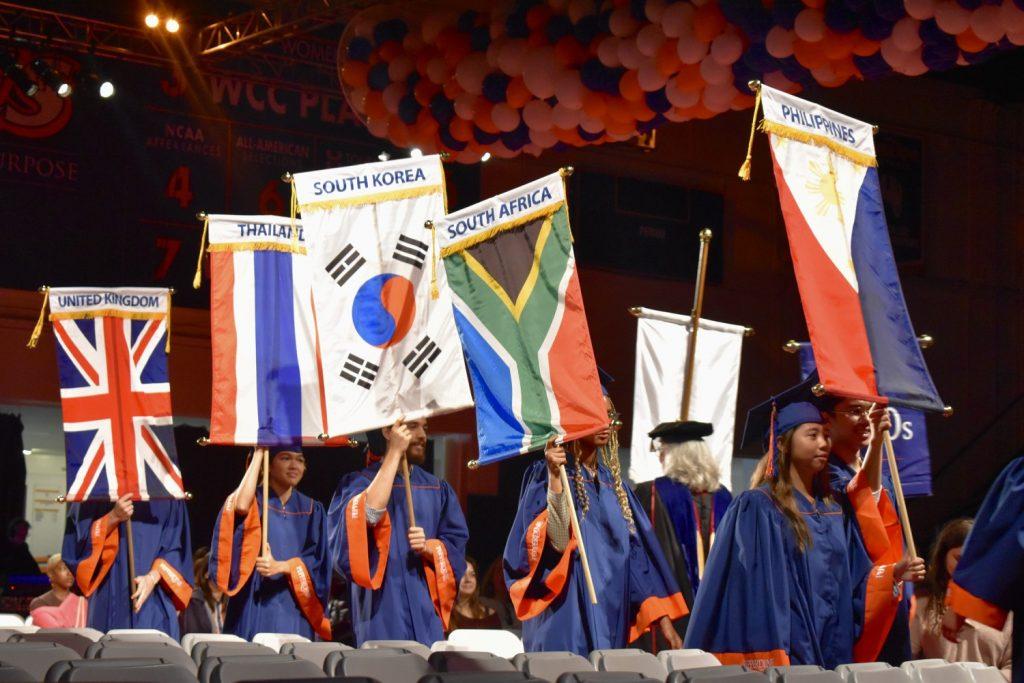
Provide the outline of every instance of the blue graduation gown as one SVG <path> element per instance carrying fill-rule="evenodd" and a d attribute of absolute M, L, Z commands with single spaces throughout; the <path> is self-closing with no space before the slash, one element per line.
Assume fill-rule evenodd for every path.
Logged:
<path fill-rule="evenodd" d="M 1002 628 L 1010 610 L 1014 615 L 1012 650 L 1014 654 L 1012 683 L 1024 683 L 1024 664 L 1021 659 L 1024 652 L 1024 528 L 1024 457 L 1019 457 L 1008 465 L 992 485 L 975 519 L 975 524 L 967 539 L 963 552 L 948 589 L 947 604 L 958 613 L 997 629 Z"/>
<path fill-rule="evenodd" d="M 518 618 L 522 621 L 523 640 L 526 651 L 562 650 L 584 655 L 596 649 L 621 648 L 636 640 L 650 625 L 665 615 L 674 620 L 689 613 L 649 522 L 633 491 L 626 489 L 636 528 L 631 533 L 613 488 L 611 473 L 601 464 L 595 481 L 584 467 L 583 475 L 590 506 L 585 515 L 573 482 L 575 465 L 566 468 L 594 583 L 599 599 L 595 606 L 590 600 L 574 537 L 562 553 L 555 550 L 547 539 L 547 490 L 548 472 L 545 461 L 539 460 L 525 473 L 517 515 L 503 555 L 505 579 Z"/>
<path fill-rule="evenodd" d="M 415 640 L 428 646 L 444 638 L 460 581 L 466 567 L 465 554 L 468 530 L 457 496 L 449 484 L 416 466 L 410 468 L 413 503 L 416 521 L 426 535 L 428 556 L 418 556 L 411 551 L 407 537 L 409 522 L 406 506 L 405 480 L 401 474 L 396 477 L 384 516 L 371 528 L 366 521 L 365 491 L 380 468 L 380 460 L 375 460 L 362 470 L 343 476 L 334 494 L 329 510 L 331 549 L 335 570 L 346 577 L 350 583 L 352 619 L 357 643 L 379 639 Z"/>
<path fill-rule="evenodd" d="M 688 487 L 668 477 L 660 477 L 653 482 L 658 498 L 664 506 L 672 521 L 676 537 L 683 550 L 691 585 L 695 595 L 699 586 L 697 543 L 699 530 L 699 522 L 694 499 Z M 711 537 L 713 545 L 717 529 L 732 500 L 732 496 L 728 489 L 721 487 L 714 493 L 711 520 Z"/>
<path fill-rule="evenodd" d="M 250 640 L 256 633 L 295 633 L 311 639 L 331 639 L 330 625 L 324 615 L 329 595 L 331 571 L 325 512 L 321 503 L 294 489 L 284 506 L 273 489 L 269 495 L 268 541 L 273 558 L 288 563 L 288 572 L 267 579 L 255 571 L 255 563 L 260 554 L 262 539 L 262 487 L 258 487 L 249 510 L 235 510 L 234 494 L 227 499 L 215 524 L 211 546 L 209 575 L 229 597 L 223 631 Z"/>
<path fill-rule="evenodd" d="M 189 524 L 183 501 L 171 500 L 135 501 L 132 523 L 135 568 L 138 576 L 157 569 L 161 579 L 139 612 L 135 613 L 130 604 L 129 567 L 124 524 L 109 526 L 105 518 L 114 505 L 109 501 L 91 501 L 70 504 L 62 549 L 62 557 L 75 577 L 79 589 L 88 599 L 88 626 L 104 632 L 119 628 L 144 628 L 157 629 L 176 639 L 180 636 L 177 612 L 185 608 L 192 595 L 192 560 Z"/>
<path fill-rule="evenodd" d="M 795 492 L 796 502 L 811 535 L 811 546 L 801 553 L 788 521 L 763 487 L 743 492 L 734 501 L 721 524 L 696 599 L 685 641 L 688 648 L 701 648 L 715 655 L 723 664 L 743 664 L 755 670 L 787 664 L 816 664 L 832 670 L 838 664 L 854 661 L 855 642 L 861 630 L 878 632 L 892 620 L 898 599 L 893 590 L 892 565 L 872 567 L 865 552 L 849 552 L 858 539 L 840 505 L 818 497 L 813 502 Z"/>
<path fill-rule="evenodd" d="M 910 608 L 914 585 L 908 582 L 905 586 L 903 598 L 899 605 L 891 628 L 880 652 L 870 659 L 886 662 L 893 666 L 898 666 L 912 658 L 910 634 Z M 856 516 L 856 511 L 846 492 L 856 473 L 851 467 L 832 453 L 828 465 L 830 481 L 834 496 L 842 505 L 845 513 L 849 516 Z M 888 472 L 882 471 L 882 485 L 895 512 L 895 489 Z M 901 556 L 904 551 L 902 533 L 897 520 L 893 520 L 897 523 L 891 533 L 899 533 L 898 552 Z M 859 524 L 855 528 L 860 540 L 851 551 L 862 549 L 867 550 Z"/>

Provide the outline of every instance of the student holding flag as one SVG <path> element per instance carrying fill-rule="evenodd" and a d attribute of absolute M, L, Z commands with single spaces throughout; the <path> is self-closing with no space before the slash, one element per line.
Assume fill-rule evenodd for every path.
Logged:
<path fill-rule="evenodd" d="M 621 481 L 617 435 L 620 424 L 614 407 L 606 395 L 608 424 L 602 431 L 569 443 L 567 449 L 552 439 L 546 447 L 544 460 L 534 463 L 524 477 L 517 516 L 504 552 L 506 584 L 518 618 L 523 621 L 523 640 L 526 651 L 565 650 L 585 655 L 596 649 L 621 648 L 635 641 L 654 623 L 671 648 L 681 647 L 681 639 L 671 623 L 689 612 L 637 497 Z M 566 496 L 572 496 L 595 585 L 600 587 L 597 605 L 590 602 L 569 517 L 570 513 Z M 565 466 L 571 491 L 564 491 L 558 469 Z"/>
<path fill-rule="evenodd" d="M 220 590 L 230 596 L 223 630 L 248 640 L 260 632 L 293 633 L 309 638 L 331 639 L 330 625 L 324 614 L 328 599 L 331 577 L 326 518 L 322 504 L 295 489 L 306 471 L 305 456 L 296 446 L 270 448 L 267 548 L 261 549 L 263 499 L 262 488 L 257 486 L 263 458 L 253 456 L 238 488 L 227 499 L 215 524 L 208 572 Z"/>
<path fill-rule="evenodd" d="M 886 637 L 900 599 L 903 581 L 921 579 L 925 569 L 920 559 L 872 565 L 864 551 L 851 550 L 859 539 L 852 527 L 854 522 L 833 498 L 826 466 L 831 446 L 821 413 L 813 403 L 792 399 L 776 411 L 776 403 L 786 395 L 769 401 L 770 433 L 763 484 L 738 496 L 723 520 L 697 596 L 685 644 L 712 652 L 724 664 L 742 664 L 757 670 L 788 664 L 815 664 L 831 669 L 839 664 L 859 660 L 859 653 L 877 648 Z M 852 500 L 864 500 L 859 491 L 852 491 Z M 858 486 L 865 487 L 866 480 L 857 477 Z"/>
<path fill-rule="evenodd" d="M 412 420 L 367 433 L 369 462 L 364 469 L 347 475 L 340 481 L 331 503 L 329 514 L 334 568 L 350 582 L 352 619 L 357 643 L 378 639 L 415 640 L 428 646 L 444 638 L 466 564 L 465 553 L 468 529 L 456 495 L 450 485 L 421 468 L 426 456 L 426 420 Z M 399 471 L 404 457 L 412 467 Z"/>

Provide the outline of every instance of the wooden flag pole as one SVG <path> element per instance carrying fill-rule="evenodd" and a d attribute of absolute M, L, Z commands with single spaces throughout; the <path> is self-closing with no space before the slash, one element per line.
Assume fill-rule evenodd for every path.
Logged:
<path fill-rule="evenodd" d="M 907 509 L 899 472 L 890 433 L 886 431 L 884 435 L 884 445 L 889 466 L 890 474 L 896 494 L 896 504 L 898 509 L 906 547 L 911 558 L 917 558 L 916 547 Z"/>
<path fill-rule="evenodd" d="M 405 481 L 405 492 L 407 511 L 410 527 L 417 527 L 415 516 L 412 493 L 412 486 L 410 478 L 410 469 L 408 463 L 407 456 L 403 453 L 402 460 L 402 470 Z"/>
<path fill-rule="evenodd" d="M 592 605 L 598 602 L 584 543 L 566 471 L 564 465 L 559 465 L 559 472 L 563 493 L 566 497 L 569 510 L 570 521 L 574 535 L 577 540 L 577 546 L 585 579 Z M 578 467 L 582 465 L 577 463 Z"/>
<path fill-rule="evenodd" d="M 269 449 L 265 447 L 257 447 L 257 457 L 262 458 L 262 482 L 263 490 L 262 495 L 263 499 L 262 522 L 262 533 L 261 552 L 263 557 L 270 557 L 270 550 L 268 536 L 269 512 Z"/>
<path fill-rule="evenodd" d="M 691 312 L 690 328 L 687 352 L 684 369 L 684 379 L 680 415 L 680 420 L 684 421 L 689 419 L 694 369 L 697 334 L 702 311 L 707 267 L 707 261 L 710 241 L 712 237 L 711 229 L 704 228 L 700 233 L 700 252 L 693 308 Z"/>
<path fill-rule="evenodd" d="M 126 534 L 129 576 L 129 603 L 130 613 L 134 613 L 134 606 L 132 600 L 132 596 L 135 591 L 136 568 L 135 565 L 132 519 L 129 517 L 126 521 Z"/>

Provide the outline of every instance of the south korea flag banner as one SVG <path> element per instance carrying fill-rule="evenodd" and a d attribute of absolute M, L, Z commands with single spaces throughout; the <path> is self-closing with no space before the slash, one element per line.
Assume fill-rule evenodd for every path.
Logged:
<path fill-rule="evenodd" d="M 424 226 L 428 220 L 445 214 L 444 177 L 440 157 L 435 155 L 295 174 L 294 187 L 308 241 L 314 300 L 324 368 L 324 390 L 331 435 L 351 434 L 390 424 L 400 418 L 413 420 L 463 409 L 473 404 L 454 320 L 452 301 L 431 229 Z"/>

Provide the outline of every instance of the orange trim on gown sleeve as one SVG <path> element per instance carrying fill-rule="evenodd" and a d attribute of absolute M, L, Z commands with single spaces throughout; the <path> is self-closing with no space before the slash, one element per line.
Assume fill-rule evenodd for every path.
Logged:
<path fill-rule="evenodd" d="M 904 551 L 904 540 L 898 514 L 884 486 L 877 503 L 869 486 L 863 469 L 851 479 L 846 491 L 857 520 L 868 555 L 873 563 L 896 563 L 901 559 Z"/>
<path fill-rule="evenodd" d="M 509 596 L 515 608 L 517 617 L 522 621 L 535 617 L 544 611 L 563 591 L 567 582 L 572 554 L 578 544 L 570 526 L 570 539 L 558 562 L 548 575 L 543 585 L 548 590 L 542 597 L 526 597 L 526 593 L 536 573 L 547 539 L 548 510 L 544 509 L 528 527 L 525 540 L 529 567 L 527 575 L 514 582 L 509 588 Z"/>
<path fill-rule="evenodd" d="M 371 575 L 368 541 L 369 529 L 366 518 L 365 493 L 359 493 L 346 504 L 345 515 L 345 525 L 348 543 L 349 561 L 353 581 L 359 586 L 372 590 L 378 590 L 382 584 L 390 550 L 391 526 L 390 516 L 386 509 L 380 520 L 371 528 L 378 555 L 376 571 Z"/>
<path fill-rule="evenodd" d="M 677 592 L 667 597 L 651 596 L 644 600 L 639 609 L 630 628 L 628 642 L 631 643 L 638 639 L 646 630 L 662 617 L 667 616 L 673 621 L 689 614 L 689 610 L 681 594 Z"/>
<path fill-rule="evenodd" d="M 780 666 L 786 666 L 790 665 L 790 658 L 784 649 L 776 649 L 772 651 L 740 653 L 723 653 L 711 652 L 723 665 L 743 665 L 753 671 L 766 671 L 769 667 Z"/>
<path fill-rule="evenodd" d="M 192 596 L 193 588 L 170 563 L 162 558 L 156 558 L 153 563 L 152 568 L 158 572 L 162 586 L 169 596 L 176 610 L 180 612 L 186 608 Z"/>
<path fill-rule="evenodd" d="M 260 553 L 262 525 L 257 502 L 254 498 L 244 518 L 242 544 L 238 580 L 235 586 L 230 586 L 235 528 L 235 518 L 238 513 L 234 506 L 236 494 L 232 494 L 227 498 L 220 514 L 218 537 L 214 551 L 217 555 L 217 575 L 213 577 L 220 590 L 229 596 L 234 596 L 242 589 L 254 571 L 256 561 Z"/>
<path fill-rule="evenodd" d="M 76 581 L 83 595 L 87 597 L 91 596 L 102 582 L 113 565 L 118 552 L 119 542 L 119 525 L 108 524 L 106 514 L 95 521 L 90 528 L 91 551 L 89 556 L 82 560 L 77 566 L 75 575 Z"/>
<path fill-rule="evenodd" d="M 447 549 L 442 541 L 435 539 L 428 539 L 425 545 L 426 552 L 422 557 L 426 581 L 435 610 L 442 622 L 444 630 L 448 630 L 451 612 L 457 595 L 457 586 L 455 577 L 448 559 Z"/>
<path fill-rule="evenodd" d="M 287 561 L 289 583 L 297 603 L 304 616 L 320 637 L 326 641 L 332 641 L 331 625 L 324 613 L 323 606 L 315 590 L 308 569 L 303 561 L 299 558 L 292 558 Z"/>
<path fill-rule="evenodd" d="M 1003 629 L 1008 615 L 1007 611 L 973 594 L 951 579 L 947 589 L 946 604 L 956 613 L 966 618 L 972 619 L 997 630 Z"/>
<path fill-rule="evenodd" d="M 894 564 L 874 565 L 870 571 L 866 588 L 864 621 L 860 637 L 854 645 L 854 662 L 875 662 L 892 628 L 898 607 L 902 599 L 902 590 L 897 590 L 897 585 L 894 579 Z"/>

